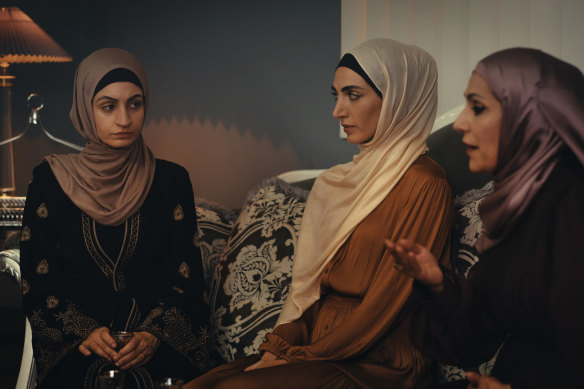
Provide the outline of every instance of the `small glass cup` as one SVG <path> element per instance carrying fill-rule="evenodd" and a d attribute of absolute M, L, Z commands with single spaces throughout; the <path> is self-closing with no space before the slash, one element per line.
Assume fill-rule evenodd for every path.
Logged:
<path fill-rule="evenodd" d="M 123 389 L 124 385 L 125 375 L 122 371 L 118 370 L 108 370 L 101 373 L 98 377 L 98 386 L 97 384 L 98 389 Z"/>
<path fill-rule="evenodd" d="M 157 389 L 181 389 L 185 383 L 186 382 L 182 379 L 174 377 L 165 377 L 165 378 L 158 380 L 155 387 Z"/>
<path fill-rule="evenodd" d="M 123 331 L 114 331 L 110 333 L 112 337 L 115 341 L 117 346 L 115 351 L 120 351 L 123 347 L 129 343 L 133 336 L 133 332 Z"/>

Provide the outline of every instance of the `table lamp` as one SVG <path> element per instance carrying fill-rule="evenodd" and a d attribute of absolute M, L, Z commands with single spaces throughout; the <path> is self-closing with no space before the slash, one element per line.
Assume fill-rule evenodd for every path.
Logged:
<path fill-rule="evenodd" d="M 13 76 L 9 75 L 8 69 L 11 63 L 69 62 L 73 58 L 26 14 L 17 7 L 0 7 L 0 14 L 0 142 L 12 138 L 12 122 L 11 89 Z M 0 194 L 9 195 L 15 193 L 14 163 L 12 142 L 0 146 Z"/>

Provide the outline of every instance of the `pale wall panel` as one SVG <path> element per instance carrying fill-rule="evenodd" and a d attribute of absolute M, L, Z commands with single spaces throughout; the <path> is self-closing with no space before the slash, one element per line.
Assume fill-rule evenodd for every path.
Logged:
<path fill-rule="evenodd" d="M 423 0 L 415 0 L 415 33 L 414 37 L 416 44 L 422 47 L 435 57 L 439 57 L 441 44 L 440 40 L 441 22 L 440 13 L 441 9 L 439 1 Z"/>
<path fill-rule="evenodd" d="M 561 51 L 560 56 L 569 62 L 577 66 L 584 71 L 584 1 L 580 0 L 563 0 L 562 4 L 561 23 L 562 38 L 561 43 Z"/>
<path fill-rule="evenodd" d="M 501 1 L 499 4 L 499 13 L 500 17 L 499 34 L 500 42 L 504 43 L 505 47 L 529 47 L 529 16 L 530 0 L 514 0 L 512 1 Z"/>
<path fill-rule="evenodd" d="M 539 48 L 574 64 L 582 70 L 584 66 L 584 0 L 367 0 L 342 0 L 342 53 L 366 39 L 381 36 L 420 46 L 436 58 L 439 71 L 439 115 L 462 103 L 461 97 L 470 73 L 478 61 L 487 55 L 500 49 L 519 46 Z M 361 25 L 357 30 L 360 37 L 345 32 L 356 28 L 347 22 L 354 24 L 357 19 Z M 360 16 L 347 18 L 348 11 Z M 350 45 L 345 45 L 346 40 L 350 38 Z"/>
<path fill-rule="evenodd" d="M 341 16 L 341 55 L 345 53 L 353 47 L 366 40 L 371 38 L 367 38 L 367 0 L 341 0 L 341 5 L 342 9 Z"/>
<path fill-rule="evenodd" d="M 389 26 L 391 1 L 379 0 L 367 0 L 367 26 L 366 33 L 368 38 L 381 38 L 389 35 Z"/>
<path fill-rule="evenodd" d="M 462 92 L 466 87 L 467 80 L 465 75 L 469 74 L 472 69 L 468 63 L 469 51 L 468 17 L 468 0 L 450 0 L 443 2 L 441 17 L 441 33 L 440 38 L 442 43 L 440 49 L 440 54 L 435 56 L 439 70 L 439 92 L 438 113 L 442 113 L 450 109 L 459 104 L 463 104 L 463 97 Z M 448 94 L 449 90 L 453 93 Z"/>
<path fill-rule="evenodd" d="M 469 44 L 468 66 L 471 71 L 478 61 L 490 53 L 494 52 L 500 47 L 499 40 L 499 0 L 471 0 L 469 4 L 468 26 Z"/>
<path fill-rule="evenodd" d="M 385 37 L 407 42 L 415 42 L 415 4 L 413 1 L 401 0 L 393 0 L 389 3 L 391 4 L 389 24 L 389 35 Z"/>
<path fill-rule="evenodd" d="M 557 56 L 561 56 L 561 40 L 562 22 L 561 18 L 563 3 L 562 1 L 536 0 L 531 0 L 529 14 L 530 15 L 529 26 L 530 37 L 529 46 L 538 48 L 551 54 Z"/>

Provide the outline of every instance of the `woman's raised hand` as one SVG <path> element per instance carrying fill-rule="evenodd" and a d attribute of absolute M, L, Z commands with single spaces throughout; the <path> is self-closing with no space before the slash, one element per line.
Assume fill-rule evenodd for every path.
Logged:
<path fill-rule="evenodd" d="M 444 275 L 438 264 L 437 260 L 429 250 L 423 246 L 415 243 L 408 239 L 401 239 L 396 243 L 386 238 L 385 245 L 394 256 L 396 263 L 396 269 L 413 278 L 430 288 L 433 293 L 437 294 L 442 292 Z"/>

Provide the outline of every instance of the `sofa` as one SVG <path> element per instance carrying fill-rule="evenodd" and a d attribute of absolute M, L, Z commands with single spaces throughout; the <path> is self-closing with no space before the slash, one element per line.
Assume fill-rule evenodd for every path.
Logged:
<path fill-rule="evenodd" d="M 219 205 L 203 200 L 197 200 L 197 213 L 200 233 L 199 242 L 203 257 L 207 296 L 210 308 L 210 330 L 214 348 L 222 361 L 230 361 L 256 352 L 265 335 L 273 329 L 284 301 L 289 290 L 295 249 L 305 204 L 315 178 L 292 182 L 283 176 L 269 178 L 250 191 L 240 211 L 235 213 Z M 429 153 L 445 170 L 455 197 L 455 209 L 456 227 L 453 233 L 452 263 L 456 272 L 466 276 L 470 267 L 479 260 L 473 246 L 482 226 L 478 213 L 478 204 L 492 189 L 489 175 L 475 174 L 468 171 L 468 159 L 459 135 L 448 125 L 432 133 L 428 141 Z M 439 364 L 436 374 L 437 380 L 448 381 L 465 378 L 463 368 Z M 493 365 L 494 359 L 472 369 L 488 374 Z"/>
<path fill-rule="evenodd" d="M 304 209 L 314 178 L 292 182 L 281 177 L 271 177 L 260 183 L 250 191 L 240 210 L 234 211 L 206 199 L 195 199 L 198 225 L 197 243 L 202 253 L 206 299 L 210 308 L 210 336 L 217 363 L 226 362 L 255 353 L 267 333 L 273 329 L 284 301 L 289 291 L 295 250 Z M 481 227 L 477 206 L 492 189 L 489 176 L 470 173 L 467 168 L 468 162 L 459 135 L 448 125 L 432 133 L 428 141 L 429 153 L 445 170 L 455 196 L 456 224 L 453 234 L 452 264 L 456 272 L 465 275 L 478 259 L 473 246 Z M 437 365 L 436 380 L 446 381 L 462 379 L 465 373 L 458 366 Z M 487 374 L 494 363 L 493 359 L 474 369 Z M 8 253 L 14 263 L 14 251 L 0 253 L 0 267 Z"/>

